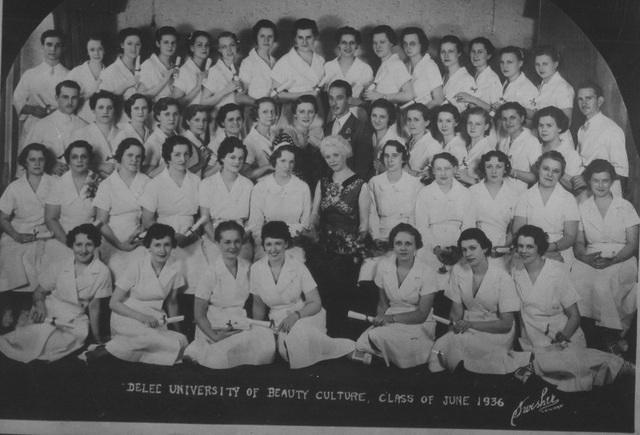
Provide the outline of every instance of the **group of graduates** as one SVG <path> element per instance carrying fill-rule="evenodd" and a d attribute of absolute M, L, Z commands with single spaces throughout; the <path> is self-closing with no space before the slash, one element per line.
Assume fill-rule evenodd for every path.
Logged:
<path fill-rule="evenodd" d="M 160 27 L 155 34 L 156 52 L 141 63 L 141 31 L 129 27 L 119 32 L 121 52 L 112 65 L 103 66 L 104 39 L 92 36 L 87 42 L 88 60 L 69 72 L 59 61 L 65 37 L 55 29 L 42 33 L 43 63 L 25 72 L 14 92 L 14 105 L 21 119 L 18 178 L 0 196 L 0 301 L 2 313 L 0 352 L 16 361 L 56 360 L 85 347 L 91 330 L 93 345 L 80 356 L 90 361 L 108 354 L 127 361 L 169 365 L 188 360 L 214 369 L 272 363 L 278 353 L 293 369 L 344 356 L 368 363 L 373 355 L 402 368 L 426 364 L 433 371 L 464 369 L 478 373 L 513 374 L 524 380 L 533 373 L 567 391 L 587 390 L 634 371 L 634 365 L 619 357 L 630 347 L 625 338 L 636 313 L 638 228 L 640 220 L 633 206 L 621 197 L 629 172 L 623 131 L 600 111 L 605 100 L 600 85 L 589 81 L 574 88 L 558 72 L 560 58 L 553 46 L 533 49 L 537 86 L 523 73 L 525 50 L 510 45 L 497 51 L 486 37 L 471 39 L 467 59 L 461 39 L 451 34 L 440 38 L 437 62 L 428 54 L 429 41 L 421 27 L 404 27 L 400 37 L 387 25 L 372 28 L 372 49 L 380 61 L 376 71 L 359 57 L 361 32 L 348 26 L 336 30 L 336 58 L 327 62 L 316 52 L 317 24 L 306 17 L 293 23 L 293 48 L 279 59 L 271 57 L 280 32 L 273 22 L 261 19 L 253 28 L 255 47 L 239 64 L 236 34 L 224 31 L 216 37 L 217 62 L 210 60 L 211 35 L 197 30 L 187 36 L 189 51 L 183 58 L 175 53 L 180 34 L 172 27 Z M 569 129 L 575 101 L 586 120 L 574 138 Z M 597 332 L 601 349 L 587 348 L 581 322 Z M 451 306 L 448 317 L 432 312 L 442 290 Z M 101 330 L 104 298 L 110 298 L 110 333 Z M 437 339 L 435 322 L 449 324 L 449 331 Z M 500 75 L 490 64 L 497 57 Z"/>

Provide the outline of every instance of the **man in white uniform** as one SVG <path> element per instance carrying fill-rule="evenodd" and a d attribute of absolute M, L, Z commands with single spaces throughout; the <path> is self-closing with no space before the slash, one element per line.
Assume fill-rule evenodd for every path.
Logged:
<path fill-rule="evenodd" d="M 612 186 L 612 193 L 617 196 L 622 196 L 622 189 L 626 188 L 627 181 L 629 174 L 629 164 L 625 144 L 625 136 L 623 130 L 612 120 L 604 115 L 600 110 L 604 102 L 602 89 L 597 83 L 587 82 L 580 85 L 577 89 L 577 102 L 580 110 L 586 118 L 586 122 L 580 127 L 577 134 L 578 142 L 578 150 L 585 168 L 593 159 L 603 159 L 609 161 L 614 167 L 619 180 L 616 180 Z"/>

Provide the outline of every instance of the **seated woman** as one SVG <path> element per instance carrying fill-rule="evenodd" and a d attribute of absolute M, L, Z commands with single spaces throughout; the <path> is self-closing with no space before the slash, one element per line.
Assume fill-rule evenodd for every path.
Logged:
<path fill-rule="evenodd" d="M 452 302 L 449 318 L 451 322 L 450 331 L 438 339 L 433 347 L 429 368 L 432 373 L 446 369 L 453 372 L 462 361 L 466 370 L 477 373 L 490 374 L 504 374 L 511 373 L 529 363 L 530 354 L 526 352 L 509 353 L 515 334 L 515 318 L 520 309 L 520 301 L 511 278 L 508 273 L 487 260 L 493 245 L 481 229 L 470 228 L 463 231 L 458 240 L 458 247 L 462 253 L 463 259 L 454 266 L 451 273 L 450 286 L 445 289 L 445 294 Z"/>
<path fill-rule="evenodd" d="M 243 173 L 251 180 L 257 182 L 257 180 L 273 171 L 269 159 L 273 150 L 273 144 L 274 134 L 273 127 L 277 119 L 277 110 L 275 100 L 270 97 L 263 97 L 256 100 L 255 105 L 255 111 L 257 115 L 255 124 L 251 129 L 244 141 L 248 152 Z"/>
<path fill-rule="evenodd" d="M 117 124 L 120 130 L 113 140 L 113 143 L 120 144 L 125 138 L 133 138 L 137 139 L 143 144 L 145 144 L 151 133 L 146 124 L 148 119 L 150 108 L 149 100 L 142 94 L 137 93 L 130 96 L 124 103 L 124 112 L 130 121 Z"/>
<path fill-rule="evenodd" d="M 467 149 L 465 141 L 458 132 L 458 128 L 460 121 L 460 113 L 452 104 L 445 104 L 435 109 L 433 115 L 433 120 L 431 124 L 432 137 L 440 143 L 443 152 L 447 152 L 455 157 L 459 164 L 463 164 L 467 157 Z"/>
<path fill-rule="evenodd" d="M 250 263 L 238 257 L 244 236 L 244 228 L 235 221 L 223 221 L 215 228 L 215 241 L 220 247 L 221 253 L 203 273 L 197 288 L 194 309 L 194 316 L 197 326 L 194 341 L 185 349 L 184 357 L 204 366 L 215 369 L 228 368 L 246 364 L 255 365 L 268 364 L 274 361 L 276 348 L 273 331 L 267 328 L 250 324 L 244 306 L 249 294 L 249 273 Z"/>
<path fill-rule="evenodd" d="M 0 337 L 0 352 L 12 359 L 25 363 L 35 360 L 56 361 L 84 346 L 90 327 L 94 341 L 101 344 L 103 335 L 99 329 L 100 321 L 100 298 L 111 296 L 112 284 L 109 270 L 99 259 L 96 251 L 101 241 L 100 231 L 91 224 L 83 224 L 72 229 L 67 235 L 67 245 L 74 253 L 51 262 L 39 278 L 39 284 L 33 295 L 33 304 L 29 323 L 19 326 L 13 331 Z"/>
<path fill-rule="evenodd" d="M 580 217 L 576 200 L 572 195 L 559 185 L 559 180 L 564 174 L 566 163 L 563 156 L 558 151 L 548 151 L 540 156 L 536 165 L 539 182 L 525 192 L 517 203 L 514 215 L 513 232 L 516 233 L 520 227 L 526 224 L 538 226 L 548 233 L 551 243 L 545 251 L 545 256 L 560 261 L 564 261 L 570 268 L 575 260 L 572 248 L 576 239 Z"/>
<path fill-rule="evenodd" d="M 424 177 L 428 177 L 429 169 L 433 156 L 441 152 L 443 148 L 441 144 L 432 137 L 429 127 L 431 118 L 429 111 L 425 105 L 420 103 L 415 103 L 406 108 L 406 129 L 410 136 L 407 142 L 407 146 L 409 153 L 408 167 L 405 169 L 413 175 L 420 178 Z"/>
<path fill-rule="evenodd" d="M 478 167 L 482 156 L 486 153 L 496 149 L 496 140 L 495 136 L 491 134 L 492 119 L 487 111 L 479 107 L 473 107 L 464 112 L 462 116 L 462 122 L 463 127 L 462 136 L 466 143 L 467 158 L 463 160 L 462 166 L 456 173 L 456 179 L 466 185 L 473 185 L 479 182 Z"/>
<path fill-rule="evenodd" d="M 180 113 L 178 100 L 168 97 L 163 97 L 153 104 L 153 116 L 156 126 L 144 144 L 145 150 L 145 160 L 143 163 L 143 171 L 152 178 L 158 175 L 165 167 L 162 154 L 162 149 L 163 145 L 168 138 L 175 135 L 178 127 L 178 121 Z"/>
<path fill-rule="evenodd" d="M 521 263 L 516 263 L 511 271 L 517 291 L 522 303 L 520 343 L 524 351 L 534 351 L 533 368 L 536 374 L 562 391 L 589 391 L 595 386 L 611 383 L 617 376 L 634 374 L 636 367 L 615 355 L 586 347 L 585 337 L 580 327 L 580 314 L 577 304 L 579 297 L 569 277 L 567 267 L 560 262 L 544 257 L 545 252 L 549 245 L 547 236 L 541 228 L 531 225 L 525 225 L 518 230 L 514 237 L 514 244 Z"/>
<path fill-rule="evenodd" d="M 204 228 L 207 237 L 203 245 L 209 263 L 213 264 L 215 259 L 220 253 L 220 248 L 215 239 L 215 228 L 223 221 L 233 220 L 244 228 L 248 224 L 250 205 L 250 201 L 253 184 L 250 180 L 240 175 L 247 153 L 247 149 L 238 138 L 230 137 L 223 141 L 218 151 L 218 163 L 223 169 L 200 183 L 199 198 L 200 214 L 206 221 Z M 240 256 L 247 261 L 251 261 L 253 257 L 253 249 L 250 240 L 247 236 L 243 243 Z"/>
<path fill-rule="evenodd" d="M 277 333 L 277 349 L 282 358 L 289 362 L 290 367 L 294 369 L 307 367 L 324 360 L 337 358 L 351 353 L 354 349 L 354 341 L 341 338 L 331 338 L 326 335 L 326 314 L 322 306 L 316 283 L 306 267 L 301 263 L 284 253 L 291 241 L 291 236 L 287 224 L 281 221 L 272 221 L 266 223 L 262 228 L 261 234 L 262 244 L 266 254 L 263 258 L 252 265 L 250 272 L 250 290 L 253 295 L 253 317 L 258 320 L 269 319 L 274 322 Z"/>
<path fill-rule="evenodd" d="M 455 96 L 457 102 L 464 103 L 480 108 L 488 112 L 498 103 L 502 95 L 502 85 L 499 77 L 489 64 L 495 52 L 495 47 L 489 39 L 482 37 L 478 37 L 471 40 L 469 44 L 469 58 L 473 71 L 475 86 L 472 93 L 465 91 L 461 92 Z"/>
<path fill-rule="evenodd" d="M 435 337 L 435 322 L 424 323 L 432 309 L 436 291 L 436 273 L 434 269 L 425 267 L 416 260 L 416 253 L 422 246 L 421 234 L 411 225 L 401 222 L 390 231 L 389 240 L 393 250 L 393 254 L 380 260 L 377 267 L 374 281 L 379 290 L 377 314 L 373 321 L 373 326 L 364 332 L 357 340 L 356 349 L 383 357 L 388 366 L 390 361 L 399 368 L 408 368 L 427 363 Z"/>
<path fill-rule="evenodd" d="M 598 331 L 604 337 L 604 347 L 615 353 L 621 353 L 629 347 L 623 338 L 630 326 L 636 309 L 638 269 L 635 254 L 638 248 L 638 231 L 640 220 L 632 204 L 622 198 L 612 195 L 611 187 L 616 175 L 614 167 L 607 160 L 595 159 L 587 167 L 583 175 L 593 195 L 579 205 L 580 217 L 580 226 L 574 248 L 574 252 L 577 260 L 571 270 L 571 279 L 580 295 L 579 308 L 582 316 L 595 320 Z"/>
<path fill-rule="evenodd" d="M 112 311 L 111 320 L 111 339 L 105 346 L 106 351 L 121 360 L 160 365 L 172 365 L 182 360 L 182 354 L 188 343 L 187 338 L 180 333 L 167 328 L 166 322 L 167 316 L 172 317 L 178 315 L 177 295 L 185 286 L 180 263 L 173 260 L 171 253 L 177 244 L 176 233 L 170 226 L 162 224 L 153 224 L 147 231 L 143 243 L 148 252 L 131 263 L 125 273 L 115 284 L 115 289 L 109 304 Z"/>
<path fill-rule="evenodd" d="M 45 238 L 52 236 L 44 224 L 44 203 L 58 180 L 49 174 L 54 164 L 54 157 L 43 144 L 32 143 L 26 146 L 18 155 L 18 162 L 25 170 L 25 174 L 10 184 L 0 197 L 0 227 L 3 233 L 0 239 L 0 312 L 2 323 L 0 329 L 11 326 L 14 322 L 13 312 L 17 310 L 18 296 L 12 292 L 32 292 L 37 285 L 37 278 L 40 271 L 39 265 Z"/>
<path fill-rule="evenodd" d="M 146 175 L 140 172 L 141 163 L 144 159 L 144 147 L 137 139 L 129 138 L 122 141 L 115 152 L 114 159 L 118 164 L 118 169 L 99 185 L 93 204 L 96 211 L 96 219 L 101 225 L 100 229 L 105 239 L 100 251 L 102 260 L 108 265 L 116 281 L 126 269 L 131 260 L 142 251 L 141 242 L 139 235 L 142 231 L 141 220 L 142 209 L 139 200 L 143 193 L 146 185 L 150 180 Z"/>

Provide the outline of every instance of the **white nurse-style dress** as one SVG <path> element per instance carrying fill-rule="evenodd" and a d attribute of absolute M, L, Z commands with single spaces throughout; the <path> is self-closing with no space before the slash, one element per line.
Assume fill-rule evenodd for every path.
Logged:
<path fill-rule="evenodd" d="M 56 361 L 82 347 L 89 333 L 89 319 L 86 313 L 87 307 L 94 299 L 109 297 L 112 291 L 112 283 L 108 269 L 96 256 L 80 275 L 76 275 L 73 254 L 51 264 L 40 276 L 40 286 L 51 293 L 45 298 L 46 316 L 73 326 L 69 327 L 57 326 L 50 323 L 32 323 L 17 327 L 14 331 L 0 337 L 0 352 L 12 359 L 25 363 L 35 360 Z"/>
<path fill-rule="evenodd" d="M 134 83 L 136 79 L 133 71 L 130 71 L 119 56 L 112 64 L 102 70 L 99 79 L 99 89 L 109 91 L 117 95 L 121 95 L 125 100 L 137 91 L 134 86 L 125 87 Z M 121 89 L 125 86 L 124 91 Z"/>
<path fill-rule="evenodd" d="M 179 69 L 178 75 L 173 84 L 175 88 L 181 90 L 185 95 L 194 90 L 198 82 L 198 75 L 203 73 L 190 56 L 186 60 L 184 63 Z M 195 104 L 200 104 L 202 93 L 202 86 L 191 101 L 186 101 L 186 105 Z M 207 74 L 207 71 L 203 72 Z"/>
<path fill-rule="evenodd" d="M 399 92 L 403 85 L 412 79 L 411 75 L 407 69 L 405 64 L 399 58 L 398 54 L 394 53 L 381 63 L 375 75 L 373 84 L 375 85 L 375 90 L 383 94 L 393 94 Z"/>
<path fill-rule="evenodd" d="M 476 92 L 476 84 L 474 79 L 465 67 L 461 67 L 445 80 L 443 89 L 445 98 L 445 103 L 449 103 L 455 106 L 461 114 L 468 107 L 468 103 L 456 101 L 455 97 L 458 93 L 465 92 L 475 96 Z"/>
<path fill-rule="evenodd" d="M 503 246 L 506 244 L 507 232 L 514 216 L 515 208 L 520 196 L 519 192 L 510 178 L 506 178 L 497 194 L 494 198 L 487 188 L 485 182 L 481 182 L 469 188 L 473 205 L 476 215 L 476 226 L 484 232 L 492 243 L 493 246 Z"/>
<path fill-rule="evenodd" d="M 521 72 L 515 80 L 505 82 L 502 93 L 501 102 L 516 102 L 523 106 L 526 110 L 535 110 L 535 99 L 538 95 L 538 91 L 535 85 L 529 80 L 525 74 Z"/>
<path fill-rule="evenodd" d="M 250 263 L 238 257 L 237 270 L 235 278 L 225 265 L 221 257 L 218 257 L 210 267 L 203 273 L 196 291 L 195 296 L 208 302 L 207 318 L 213 328 L 225 328 L 228 322 L 244 324 L 249 328 L 214 343 L 200 328 L 196 328 L 195 339 L 185 350 L 185 357 L 189 357 L 201 365 L 215 369 L 221 369 L 244 365 L 259 365 L 272 363 L 275 359 L 276 345 L 273 331 L 269 328 L 248 324 L 247 314 L 244 306 L 249 294 L 249 275 Z"/>
<path fill-rule="evenodd" d="M 77 112 L 78 116 L 88 123 L 95 122 L 95 116 L 90 108 L 89 101 L 90 97 L 98 90 L 100 82 L 100 73 L 97 78 L 93 74 L 89 65 L 89 61 L 85 61 L 85 62 L 71 70 L 67 75 L 66 80 L 72 80 L 80 85 L 80 97 L 83 103 Z M 102 66 L 101 71 L 105 68 Z"/>
<path fill-rule="evenodd" d="M 170 70 L 163 64 L 155 53 L 142 63 L 140 70 L 140 82 L 146 89 L 150 89 L 162 82 Z M 166 97 L 170 97 L 172 94 L 173 83 L 170 81 L 153 97 L 153 101 L 157 101 L 161 98 Z"/>
<path fill-rule="evenodd" d="M 352 95 L 358 99 L 362 92 L 374 79 L 372 68 L 357 56 L 345 74 L 342 69 L 337 58 L 327 62 L 324 65 L 324 76 L 322 80 L 327 91 L 330 85 L 336 80 L 343 80 L 350 84 L 352 88 Z"/>
<path fill-rule="evenodd" d="M 473 329 L 457 334 L 450 330 L 436 341 L 428 366 L 432 372 L 445 370 L 454 371 L 460 362 L 464 362 L 465 369 L 472 372 L 487 374 L 510 374 L 520 367 L 526 366 L 530 359 L 530 352 L 511 352 L 512 346 L 515 335 L 515 323 L 507 333 L 491 333 Z M 513 280 L 507 273 L 491 262 L 475 295 L 473 293 L 473 273 L 467 262 L 460 262 L 452 268 L 450 286 L 445 289 L 445 295 L 452 301 L 463 306 L 464 310 L 463 319 L 469 321 L 499 321 L 499 313 L 514 313 L 520 311 L 520 300 L 516 292 Z"/>
<path fill-rule="evenodd" d="M 115 163 L 114 156 L 115 153 L 119 144 L 115 139 L 121 131 L 117 126 L 113 125 L 110 130 L 107 136 L 103 134 L 95 123 L 91 123 L 73 133 L 72 141 L 83 140 L 89 143 L 93 149 L 93 161 L 92 163 L 97 165 L 108 162 Z"/>
<path fill-rule="evenodd" d="M 172 290 L 177 290 L 184 287 L 185 283 L 181 273 L 181 268 L 180 264 L 169 259 L 157 276 L 152 266 L 150 254 L 146 254 L 138 258 L 130 264 L 126 271 L 116 283 L 116 287 L 128 293 L 128 298 L 124 301 L 125 305 L 137 311 L 155 318 L 161 322 L 160 326 L 152 328 L 135 319 L 111 312 L 111 339 L 106 345 L 106 350 L 115 357 L 126 361 L 160 365 L 173 365 L 181 358 L 182 352 L 188 344 L 187 338 L 179 333 L 168 329 L 164 321 L 166 314 L 163 310 L 163 303 Z"/>
<path fill-rule="evenodd" d="M 426 53 L 414 67 L 412 73 L 414 95 L 416 103 L 428 104 L 432 99 L 432 90 L 443 85 L 443 80 L 439 68 L 428 53 Z"/>
<path fill-rule="evenodd" d="M 435 322 L 428 318 L 424 323 L 418 324 L 393 323 L 383 326 L 369 328 L 359 337 L 356 343 L 356 350 L 367 352 L 383 357 L 388 365 L 389 361 L 400 368 L 408 368 L 424 364 L 428 361 L 435 338 Z M 389 301 L 389 307 L 384 314 L 391 315 L 412 312 L 418 309 L 420 298 L 437 292 L 435 270 L 424 267 L 416 261 L 404 280 L 400 284 L 398 280 L 395 254 L 380 259 L 378 264 L 374 281 L 379 288 L 383 289 Z"/>
<path fill-rule="evenodd" d="M 423 136 L 410 146 L 408 166 L 412 171 L 421 171 L 430 165 L 434 155 L 435 155 L 443 151 L 442 144 L 433 138 L 430 132 L 427 131 L 424 136 Z"/>
<path fill-rule="evenodd" d="M 239 70 L 239 77 L 243 84 L 247 90 L 247 94 L 252 98 L 257 99 L 269 96 L 272 89 L 272 82 L 271 75 L 272 69 L 271 65 L 275 65 L 276 59 L 269 54 L 269 63 L 265 62 L 258 54 L 255 48 L 249 52 L 246 58 L 242 60 Z"/>
<path fill-rule="evenodd" d="M 263 257 L 251 266 L 250 277 L 250 290 L 252 294 L 259 296 L 269 308 L 269 318 L 277 326 L 290 314 L 303 308 L 305 294 L 317 289 L 317 285 L 307 268 L 303 264 L 292 258 L 286 257 L 276 283 L 271 272 L 267 257 Z M 289 363 L 290 367 L 294 369 L 307 367 L 324 360 L 339 358 L 350 353 L 356 348 L 352 340 L 341 338 L 332 338 L 326 335 L 326 312 L 322 307 L 319 312 L 312 316 L 301 318 L 296 322 L 288 333 L 280 332 L 277 338 L 277 346 L 279 354 Z"/>

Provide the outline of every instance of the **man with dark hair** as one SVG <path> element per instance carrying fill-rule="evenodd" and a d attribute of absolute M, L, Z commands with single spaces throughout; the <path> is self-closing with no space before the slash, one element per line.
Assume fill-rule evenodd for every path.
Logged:
<path fill-rule="evenodd" d="M 374 158 L 373 152 L 372 137 L 373 132 L 366 122 L 361 121 L 349 111 L 349 100 L 352 94 L 352 89 L 349 83 L 343 80 L 336 80 L 329 85 L 328 96 L 330 109 L 334 119 L 326 124 L 324 128 L 324 132 L 325 136 L 332 135 L 339 135 L 346 139 L 352 145 L 353 156 L 348 159 L 347 163 L 352 170 L 361 177 L 368 181 L 374 174 L 373 160 Z"/>

